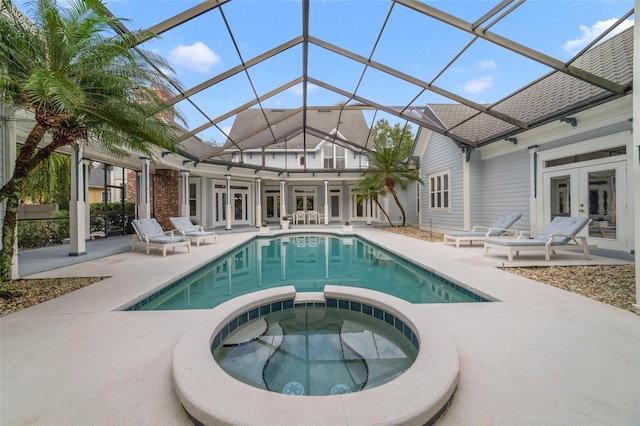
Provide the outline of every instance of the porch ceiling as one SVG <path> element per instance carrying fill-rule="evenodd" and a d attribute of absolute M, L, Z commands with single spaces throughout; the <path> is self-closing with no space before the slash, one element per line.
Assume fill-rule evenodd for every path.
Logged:
<path fill-rule="evenodd" d="M 197 118 L 180 138 L 181 153 L 201 162 L 225 163 L 225 150 L 299 149 L 312 150 L 325 138 L 335 138 L 335 142 L 364 151 L 371 148 L 368 131 L 362 132 L 353 122 L 364 116 L 369 127 L 379 118 L 423 127 L 450 137 L 461 147 L 479 147 L 582 110 L 612 98 L 624 96 L 631 91 L 633 55 L 633 27 L 608 39 L 622 23 L 633 16 L 633 2 L 623 3 L 629 7 L 598 37 L 567 61 L 536 48 L 535 37 L 525 37 L 515 23 L 531 7 L 523 0 L 511 0 L 467 3 L 469 11 L 459 16 L 450 13 L 447 3 L 408 0 L 345 2 L 257 2 L 237 0 L 208 0 L 186 9 L 183 2 L 161 2 L 173 13 L 160 22 L 147 24 L 142 16 L 129 16 L 119 1 L 109 5 L 114 16 L 132 18 L 130 25 L 146 28 L 175 44 L 184 40 L 179 34 L 194 33 L 207 45 L 223 51 L 222 43 L 238 57 L 223 60 L 220 72 L 192 73 L 185 79 L 192 85 L 186 89 L 175 87 L 175 94 L 166 101 L 168 108 L 178 108 Z M 537 67 L 538 77 L 521 83 L 495 102 L 479 102 L 456 87 L 456 73 L 475 56 L 466 56 L 476 48 L 495 52 L 507 59 L 515 75 L 526 67 Z M 376 9 L 378 19 L 363 22 L 358 19 L 357 8 Z M 311 104 L 317 92 L 329 93 L 337 101 L 330 104 Z M 531 27 L 543 32 L 554 25 L 532 14 Z M 272 39 L 270 28 L 277 27 L 284 35 L 276 42 L 262 43 L 262 39 Z M 218 134 L 215 144 L 203 144 L 201 134 Z M 266 14 L 258 26 L 248 18 L 258 13 L 255 8 Z M 406 64 L 424 60 L 430 64 L 428 71 Z M 293 90 L 300 96 L 282 108 L 282 102 Z M 352 74 L 351 84 L 335 77 L 336 73 Z M 168 49 L 160 42 L 152 41 L 151 48 L 161 51 Z M 373 74 L 386 83 L 370 88 Z M 572 13 L 580 14 L 580 4 L 573 3 Z M 556 14 L 556 7 L 547 4 L 548 14 Z M 116 31 L 129 32 L 123 22 Z M 325 113 L 322 124 L 317 120 L 321 110 Z M 297 67 L 285 66 L 292 58 Z M 355 43 L 357 37 L 368 41 Z"/>

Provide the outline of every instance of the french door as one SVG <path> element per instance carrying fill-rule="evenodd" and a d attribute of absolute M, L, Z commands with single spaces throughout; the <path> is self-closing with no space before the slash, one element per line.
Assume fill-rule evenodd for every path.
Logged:
<path fill-rule="evenodd" d="M 281 217 L 280 212 L 281 205 L 280 196 L 280 189 L 266 189 L 263 201 L 263 210 L 262 215 L 263 219 L 269 221 L 273 220 L 277 220 Z"/>
<path fill-rule="evenodd" d="M 630 246 L 629 238 L 631 226 L 628 215 L 620 214 L 626 210 L 626 170 L 624 161 L 579 167 L 566 168 L 543 173 L 545 199 L 544 204 L 544 216 L 545 224 L 550 222 L 555 216 L 572 216 L 589 217 L 592 221 L 587 231 L 582 232 L 589 237 L 590 244 L 595 244 L 598 248 L 627 251 Z"/>

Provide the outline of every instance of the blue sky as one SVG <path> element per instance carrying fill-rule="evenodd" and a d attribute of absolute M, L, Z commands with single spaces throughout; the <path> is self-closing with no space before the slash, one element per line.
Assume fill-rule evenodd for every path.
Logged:
<path fill-rule="evenodd" d="M 144 49 L 154 50 L 170 60 L 184 86 L 188 89 L 241 63 L 236 46 L 244 62 L 301 34 L 301 0 L 233 0 L 222 7 L 224 15 L 214 10 L 162 35 L 161 39 L 145 44 Z M 595 37 L 634 6 L 633 0 L 529 0 L 491 27 L 491 31 L 566 62 Z M 471 39 L 470 35 L 396 4 L 372 56 L 373 60 L 430 83 L 442 69 Z M 480 103 L 493 103 L 550 71 L 547 67 L 482 40 L 477 40 L 432 84 Z M 368 58 L 392 4 L 388 0 L 310 0 L 310 35 Z M 255 98 L 254 91 L 262 95 L 302 75 L 302 48 L 297 46 L 251 68 L 248 75 L 240 73 L 194 96 L 193 100 L 213 119 Z M 357 94 L 380 104 L 422 106 L 427 103 L 443 103 L 452 101 L 427 91 L 415 99 L 420 92 L 418 87 L 368 68 L 358 88 Z M 147 28 L 201 2 L 180 0 L 107 0 L 105 5 L 118 17 L 128 19 L 127 27 L 131 29 Z M 312 44 L 309 49 L 308 75 L 349 92 L 354 91 L 363 72 L 364 66 Z M 500 2 L 476 0 L 438 0 L 424 2 L 471 23 Z M 263 107 L 296 108 L 302 106 L 302 89 L 294 87 L 263 102 Z M 344 96 L 311 85 L 308 89 L 308 105 L 327 106 L 344 102 Z M 188 128 L 196 128 L 207 120 L 186 101 L 177 105 L 188 117 Z M 223 142 L 225 138 L 214 127 L 199 134 L 205 139 Z M 223 130 L 230 128 L 233 118 L 219 124 Z M 379 113 L 376 117 L 397 121 L 393 116 Z M 234 37 L 233 41 L 226 28 L 224 18 L 230 26 Z M 633 15 L 620 29 L 633 24 Z M 372 113 L 365 113 L 367 120 L 373 119 Z"/>

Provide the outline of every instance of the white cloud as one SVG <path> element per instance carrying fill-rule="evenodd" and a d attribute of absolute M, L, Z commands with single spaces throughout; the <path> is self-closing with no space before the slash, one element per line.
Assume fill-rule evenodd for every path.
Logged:
<path fill-rule="evenodd" d="M 477 62 L 477 65 L 481 68 L 488 69 L 492 69 L 497 68 L 497 63 L 491 60 L 484 60 L 486 61 L 481 61 Z"/>
<path fill-rule="evenodd" d="M 220 61 L 220 56 L 203 43 L 198 41 L 191 45 L 186 46 L 181 44 L 169 53 L 169 59 L 175 66 L 198 72 L 209 72 L 211 68 L 218 64 Z"/>
<path fill-rule="evenodd" d="M 564 50 L 571 54 L 576 54 L 593 40 L 617 21 L 618 20 L 613 18 L 603 21 L 599 21 L 592 25 L 593 26 L 580 25 L 579 28 L 582 33 L 581 37 L 568 41 L 562 46 Z M 619 25 L 605 37 L 600 41 L 603 41 L 634 25 L 634 19 L 627 19 Z"/>
<path fill-rule="evenodd" d="M 471 94 L 475 94 L 483 91 L 489 88 L 493 85 L 493 80 L 491 76 L 482 77 L 471 80 L 464 83 L 463 87 L 464 91 Z"/>
<path fill-rule="evenodd" d="M 304 95 L 303 94 L 303 87 L 302 83 L 300 83 L 288 89 L 288 91 L 295 95 L 300 96 Z M 308 83 L 307 86 L 307 92 L 308 94 L 316 90 L 317 86 L 310 83 Z"/>

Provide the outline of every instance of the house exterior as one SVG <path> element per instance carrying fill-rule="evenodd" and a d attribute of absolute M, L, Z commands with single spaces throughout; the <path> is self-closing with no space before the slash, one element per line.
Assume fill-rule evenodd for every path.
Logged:
<path fill-rule="evenodd" d="M 635 226 L 634 190 L 640 183 L 632 170 L 638 159 L 638 148 L 633 136 L 633 96 L 625 96 L 571 114 L 569 106 L 579 101 L 583 90 L 564 83 L 562 75 L 551 73 L 505 101 L 512 115 L 527 115 L 534 108 L 540 116 L 566 103 L 567 115 L 500 141 L 470 149 L 460 147 L 449 137 L 432 132 L 418 154 L 421 158 L 420 169 L 425 185 L 421 191 L 420 227 L 443 232 L 490 224 L 505 212 L 523 213 L 523 218 L 515 228 L 535 233 L 557 216 L 589 216 L 592 220 L 588 233 L 589 243 L 601 249 L 631 253 L 634 249 Z M 576 65 L 627 86 L 632 83 L 633 28 L 595 47 L 576 61 Z M 428 106 L 447 125 L 448 118 L 462 113 L 463 105 L 437 104 Z"/>
<path fill-rule="evenodd" d="M 387 221 L 374 203 L 358 203 L 354 188 L 362 170 L 369 166 L 367 154 L 373 144 L 369 139 L 369 129 L 360 110 L 310 110 L 307 115 L 308 125 L 314 130 L 306 135 L 299 124 L 302 113 L 290 109 L 264 110 L 270 120 L 279 122 L 274 128 L 260 129 L 262 109 L 248 109 L 237 115 L 225 146 L 219 147 L 208 144 L 193 136 L 181 142 L 178 154 L 168 154 L 157 161 L 151 173 L 152 213 L 164 227 L 170 228 L 168 217 L 184 215 L 206 227 L 259 226 L 262 221 L 278 223 L 284 214 L 291 218 L 296 211 L 316 211 L 325 218 L 322 223 L 347 221 L 369 223 Z M 127 199 L 134 200 L 138 181 L 135 171 L 130 171 L 127 178 Z M 169 185 L 179 189 L 172 194 L 166 190 L 158 191 L 158 174 L 164 174 Z M 383 198 L 386 207 L 398 221 L 400 216 L 394 203 Z M 217 163 L 217 167 L 197 160 L 207 155 Z M 271 131 L 279 141 L 264 147 L 264 141 L 273 138 Z M 160 209 L 158 203 L 166 203 L 168 197 L 171 208 Z M 415 202 L 409 202 L 409 211 L 415 211 Z M 233 142 L 248 134 L 252 135 L 241 142 Z M 412 217 L 416 225 L 418 219 L 415 212 Z M 173 166 L 181 166 L 179 173 Z"/>

